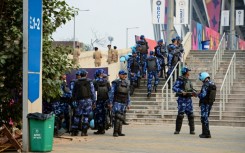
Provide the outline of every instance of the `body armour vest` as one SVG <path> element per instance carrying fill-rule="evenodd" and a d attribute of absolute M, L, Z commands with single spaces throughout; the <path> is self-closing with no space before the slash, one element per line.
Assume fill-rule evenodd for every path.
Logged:
<path fill-rule="evenodd" d="M 213 105 L 214 100 L 215 102 L 216 94 L 216 85 L 212 82 L 208 82 L 210 81 L 206 82 L 205 81 L 205 86 L 209 87 L 207 89 L 207 94 L 204 98 L 204 103 L 207 104 Z"/>
<path fill-rule="evenodd" d="M 100 100 L 107 100 L 109 98 L 108 93 L 108 85 L 107 87 L 108 83 L 107 81 L 96 81 L 97 89 L 97 99 Z"/>
<path fill-rule="evenodd" d="M 171 63 L 172 66 L 174 66 L 178 63 L 179 59 L 179 52 L 175 51 L 176 52 L 172 53 L 173 57 Z"/>
<path fill-rule="evenodd" d="M 149 53 L 148 52 L 148 46 L 147 42 L 141 41 L 139 41 L 138 44 L 140 44 L 142 49 L 140 52 L 140 53 L 145 54 Z"/>
<path fill-rule="evenodd" d="M 91 80 L 87 79 L 78 79 L 80 80 L 76 81 L 75 86 L 76 89 L 75 90 L 76 92 L 74 93 L 75 95 L 76 100 L 86 99 L 91 97 L 91 85 L 90 87 Z"/>
<path fill-rule="evenodd" d="M 129 87 L 128 84 L 125 80 L 121 81 L 122 80 L 117 80 L 115 81 L 117 85 L 117 89 L 114 96 L 114 101 L 117 102 L 122 103 L 126 103 L 128 98 Z"/>
<path fill-rule="evenodd" d="M 136 73 L 139 69 L 140 68 L 138 62 L 137 64 L 136 58 L 131 58 L 132 62 L 130 67 L 131 71 L 131 72 Z"/>
<path fill-rule="evenodd" d="M 155 57 L 153 58 L 148 58 L 147 61 L 148 66 L 147 69 L 149 71 L 156 71 L 157 70 L 157 66 L 156 59 Z"/>

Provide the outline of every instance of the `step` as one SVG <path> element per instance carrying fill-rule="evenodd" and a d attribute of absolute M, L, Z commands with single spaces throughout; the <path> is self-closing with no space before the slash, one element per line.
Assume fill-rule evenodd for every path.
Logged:
<path fill-rule="evenodd" d="M 127 122 L 131 123 L 148 124 L 175 124 L 176 120 L 177 119 L 163 119 L 157 118 L 159 119 L 145 118 L 140 119 L 136 118 L 129 118 L 131 119 L 127 119 Z M 241 121 L 227 120 L 209 120 L 209 124 L 212 126 L 227 126 L 244 127 L 245 125 L 245 121 Z M 195 125 L 201 125 L 201 121 L 199 120 L 195 120 Z M 185 119 L 183 120 L 183 124 L 184 124 L 188 125 L 188 121 L 189 120 Z M 174 129 L 173 130 L 174 132 Z"/>

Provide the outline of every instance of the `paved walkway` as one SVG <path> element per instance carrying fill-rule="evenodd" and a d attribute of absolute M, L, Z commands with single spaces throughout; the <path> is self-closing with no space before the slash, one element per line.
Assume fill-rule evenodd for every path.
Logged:
<path fill-rule="evenodd" d="M 245 127 L 227 127 L 213 126 L 210 128 L 212 137 L 211 139 L 201 139 L 197 136 L 201 133 L 201 126 L 196 126 L 196 135 L 189 135 L 189 128 L 187 125 L 183 125 L 181 133 L 178 135 L 173 134 L 175 126 L 173 125 L 128 125 L 123 127 L 123 132 L 127 135 L 124 137 L 112 137 L 112 129 L 108 130 L 105 135 L 94 135 L 91 133 L 95 132 L 90 130 L 88 131 L 89 136 L 84 138 L 79 136 L 72 141 L 66 140 L 59 140 L 56 138 L 54 143 L 53 152 L 62 153 L 62 152 L 67 153 L 245 153 Z"/>

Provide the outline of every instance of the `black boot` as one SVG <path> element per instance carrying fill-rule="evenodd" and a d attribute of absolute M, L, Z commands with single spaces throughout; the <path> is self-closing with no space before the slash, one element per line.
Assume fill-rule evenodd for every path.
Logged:
<path fill-rule="evenodd" d="M 113 135 L 114 137 L 118 137 L 119 125 L 120 127 L 119 123 L 120 125 L 119 121 L 120 122 L 117 118 L 114 122 L 114 128 Z"/>
<path fill-rule="evenodd" d="M 178 116 L 177 114 L 176 123 L 176 128 L 174 134 L 179 134 L 179 133 L 181 129 L 182 124 L 184 116 L 183 114 L 179 114 Z"/>
<path fill-rule="evenodd" d="M 157 87 L 158 86 L 154 85 L 153 89 L 156 93 L 157 91 Z"/>
<path fill-rule="evenodd" d="M 87 129 L 82 129 L 81 136 L 88 136 L 87 131 Z"/>
<path fill-rule="evenodd" d="M 78 136 L 78 132 L 79 134 L 78 130 L 74 129 L 71 131 L 71 136 Z"/>
<path fill-rule="evenodd" d="M 105 130 L 103 128 L 99 127 L 98 126 L 98 131 L 97 131 L 93 133 L 97 135 L 100 134 L 105 134 Z"/>
<path fill-rule="evenodd" d="M 194 134 L 193 135 L 195 134 L 194 130 L 195 132 L 194 119 L 194 115 L 192 114 L 188 116 L 189 125 L 190 129 L 190 134 Z"/>
<path fill-rule="evenodd" d="M 206 127 L 203 123 L 202 125 L 203 131 L 203 133 L 198 136 L 201 138 L 211 138 L 210 129 L 209 131 L 209 126 Z"/>
<path fill-rule="evenodd" d="M 148 92 L 147 97 L 151 97 L 151 93 L 149 93 Z"/>
<path fill-rule="evenodd" d="M 118 136 L 124 136 L 126 135 L 122 133 L 122 121 L 120 121 L 119 124 Z"/>

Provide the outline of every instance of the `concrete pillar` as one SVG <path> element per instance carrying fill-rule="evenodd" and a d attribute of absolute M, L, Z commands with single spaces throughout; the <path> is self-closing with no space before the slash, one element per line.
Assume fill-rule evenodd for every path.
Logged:
<path fill-rule="evenodd" d="M 173 19 L 174 15 L 174 1 L 172 0 L 168 0 L 168 8 L 167 15 L 168 19 L 167 26 L 167 43 L 170 43 L 171 41 L 172 36 L 173 38 L 173 34 L 174 26 L 173 28 L 174 17 Z"/>
<path fill-rule="evenodd" d="M 234 49 L 234 45 L 235 31 L 235 0 L 231 0 L 230 15 L 230 49 Z"/>

